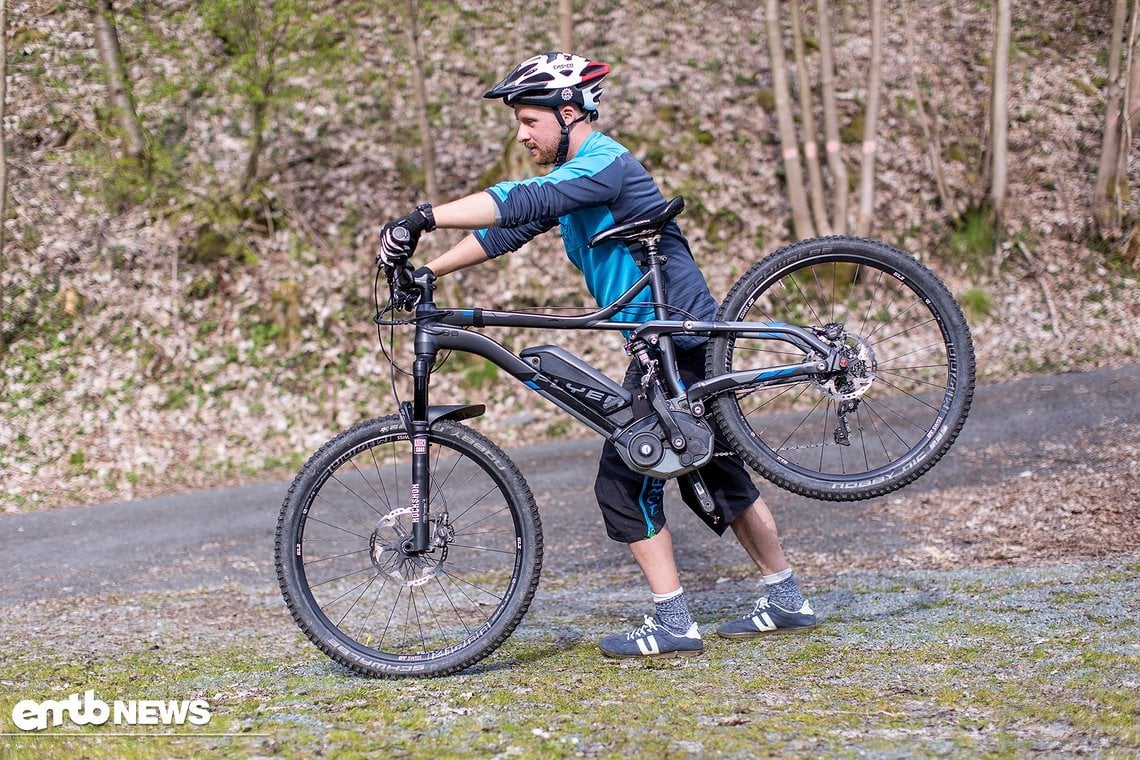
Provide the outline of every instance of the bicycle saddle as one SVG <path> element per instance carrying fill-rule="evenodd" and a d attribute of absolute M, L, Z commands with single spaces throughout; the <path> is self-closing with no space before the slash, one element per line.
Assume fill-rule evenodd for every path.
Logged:
<path fill-rule="evenodd" d="M 645 219 L 636 220 L 612 227 L 596 234 L 588 241 L 587 246 L 592 247 L 606 241 L 613 240 L 629 243 L 659 236 L 662 232 L 665 225 L 684 210 L 685 205 L 683 197 L 678 196 L 672 199 L 660 213 Z"/>

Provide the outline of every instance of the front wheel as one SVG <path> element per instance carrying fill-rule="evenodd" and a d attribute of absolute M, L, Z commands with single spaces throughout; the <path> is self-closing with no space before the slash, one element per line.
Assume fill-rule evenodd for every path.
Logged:
<path fill-rule="evenodd" d="M 973 347 L 964 317 L 948 290 L 932 272 L 910 255 L 877 241 L 841 236 L 796 242 L 759 261 L 734 286 L 721 306 L 719 320 L 787 324 L 828 331 L 849 355 L 846 371 L 812 375 L 787 384 L 754 386 L 716 397 L 711 404 L 714 416 L 738 453 L 757 471 L 778 486 L 812 498 L 845 501 L 875 497 L 897 490 L 921 476 L 947 452 L 964 424 L 973 396 L 975 369 Z M 708 341 L 707 366 L 708 377 L 732 371 L 791 365 L 812 359 L 793 344 L 767 338 L 723 335 Z"/>
<path fill-rule="evenodd" d="M 276 565 L 283 596 L 297 624 L 326 655 L 353 670 L 371 676 L 442 675 L 463 669 L 491 653 L 510 635 L 527 610 L 538 583 L 543 551 L 540 519 L 532 494 L 513 462 L 485 437 L 453 421 L 436 421 L 429 434 L 430 487 L 429 506 L 430 549 L 418 554 L 405 546 L 413 521 L 411 490 L 412 443 L 399 416 L 391 416 L 362 423 L 337 436 L 313 456 L 296 477 L 282 506 L 276 534 Z"/>

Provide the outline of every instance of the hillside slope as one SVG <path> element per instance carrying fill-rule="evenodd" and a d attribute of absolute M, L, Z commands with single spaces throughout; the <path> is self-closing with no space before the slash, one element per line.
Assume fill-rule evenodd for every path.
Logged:
<path fill-rule="evenodd" d="M 388 368 L 370 320 L 374 229 L 423 199 L 401 11 L 348 2 L 331 3 L 341 56 L 294 77 L 299 92 L 271 123 L 260 202 L 247 219 L 210 216 L 240 179 L 250 128 L 223 45 L 187 2 L 119 4 L 120 27 L 144 125 L 167 159 L 167 187 L 159 194 L 116 162 L 102 104 L 105 94 L 87 18 L 77 4 L 18 3 L 10 20 L 8 135 L 12 186 L 2 278 L 6 349 L 0 360 L 0 509 L 15 511 L 133 496 L 287 472 L 336 430 L 363 418 L 394 411 Z M 1110 22 L 1104 2 L 1017 3 L 1011 81 L 1011 178 L 1006 223 L 1014 245 L 998 267 L 975 229 L 952 231 L 938 203 L 915 114 L 909 65 L 912 57 L 929 106 L 939 113 L 949 180 L 962 203 L 980 196 L 989 49 L 989 9 L 952 2 L 924 3 L 888 17 L 874 235 L 911 251 L 941 274 L 966 306 L 977 345 L 980 380 L 1135 362 L 1140 339 L 1140 288 L 1130 263 L 1089 245 L 1087 208 L 1103 119 L 1104 42 Z M 790 239 L 782 183 L 762 18 L 751 3 L 689 3 L 592 1 L 577 3 L 579 51 L 614 65 L 599 125 L 630 146 L 670 193 L 685 195 L 689 208 L 681 222 L 718 298 L 755 259 Z M 442 194 L 452 198 L 500 177 L 511 113 L 479 95 L 522 55 L 552 47 L 557 25 L 539 22 L 531 8 L 504 19 L 502 2 L 427 3 L 422 34 Z M 589 432 L 479 362 L 453 356 L 433 387 L 436 401 L 486 401 L 490 413 L 476 424 L 503 445 Z M 586 305 L 588 297 L 554 237 L 457 278 L 465 297 L 486 307 Z M 833 3 L 846 161 L 856 174 L 869 42 L 861 3 Z M 626 360 L 617 344 L 566 335 L 556 340 L 618 377 Z M 431 237 L 422 251 L 428 259 L 459 238 L 446 232 Z M 519 333 L 497 336 L 515 349 L 551 338 Z"/>

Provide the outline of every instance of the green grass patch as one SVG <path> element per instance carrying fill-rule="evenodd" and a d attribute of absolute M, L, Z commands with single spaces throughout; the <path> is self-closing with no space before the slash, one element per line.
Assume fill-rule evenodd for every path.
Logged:
<path fill-rule="evenodd" d="M 925 578 L 926 590 L 900 578 L 853 577 L 816 591 L 823 624 L 812 631 L 750 642 L 718 640 L 707 625 L 727 602 L 718 590 L 693 588 L 693 601 L 707 635 L 703 657 L 621 662 L 600 656 L 595 640 L 620 622 L 540 594 L 529 617 L 495 654 L 463 673 L 440 679 L 372 680 L 354 676 L 325 658 L 294 627 L 269 586 L 252 594 L 230 589 L 86 600 L 81 614 L 71 602 L 39 603 L 9 613 L 0 625 L 7 697 L 0 705 L 4 732 L 17 699 L 57 699 L 92 688 L 102 699 L 206 699 L 213 716 L 208 728 L 177 727 L 177 736 L 155 736 L 148 727 L 130 727 L 138 736 L 112 737 L 110 727 L 61 726 L 76 737 L 0 736 L 0 754 L 45 757 L 338 756 L 616 757 L 655 756 L 1018 755 L 1041 750 L 1071 755 L 1112 749 L 1124 756 L 1140 750 L 1136 724 L 1140 698 L 1130 684 L 1140 676 L 1133 623 L 1118 618 L 1050 624 L 1057 583 L 1076 595 L 1098 587 L 1102 606 L 1127 606 L 1135 595 L 1137 562 L 1113 586 L 1103 582 L 1109 566 L 1077 576 L 1054 573 L 986 576 L 984 597 L 968 591 L 979 576 L 947 573 Z M 13 635 L 25 627 L 64 645 Z M 569 578 L 572 588 L 593 588 L 582 578 Z M 218 619 L 216 626 L 171 621 Z M 1014 603 L 1029 614 L 1007 615 Z"/>

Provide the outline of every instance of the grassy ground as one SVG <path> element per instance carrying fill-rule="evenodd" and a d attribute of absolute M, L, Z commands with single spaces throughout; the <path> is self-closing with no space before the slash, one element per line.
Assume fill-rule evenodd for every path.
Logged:
<path fill-rule="evenodd" d="M 732 642 L 713 638 L 711 623 L 740 613 L 751 588 L 731 580 L 692 592 L 695 614 L 705 624 L 706 652 L 701 658 L 615 663 L 598 655 L 596 637 L 635 622 L 641 592 L 582 591 L 573 577 L 544 585 L 516 635 L 492 657 L 465 673 L 444 679 L 387 681 L 356 678 L 328 661 L 298 633 L 272 589 L 211 589 L 151 596 L 33 603 L 4 611 L 0 631 L 3 697 L 0 713 L 0 755 L 15 757 L 383 756 L 387 757 L 486 756 L 854 756 L 1081 754 L 1128 758 L 1140 751 L 1140 554 L 1113 561 L 1003 569 L 845 574 L 814 585 L 811 598 L 824 621 L 815 630 L 753 642 Z M 59 699 L 91 689 L 100 700 L 207 700 L 213 718 L 206 726 L 60 726 L 35 736 L 15 730 L 11 708 L 21 699 Z"/>

